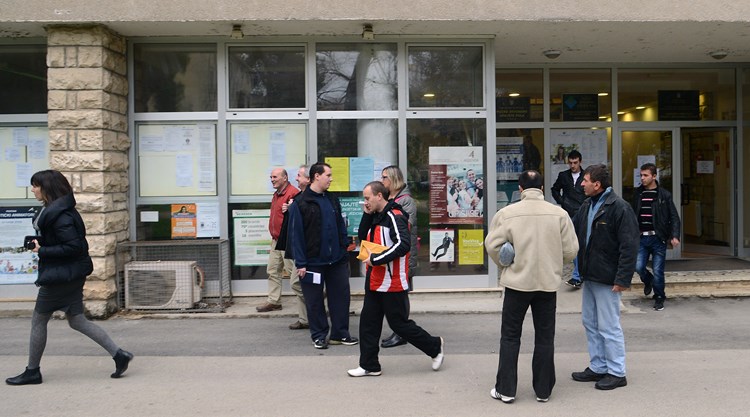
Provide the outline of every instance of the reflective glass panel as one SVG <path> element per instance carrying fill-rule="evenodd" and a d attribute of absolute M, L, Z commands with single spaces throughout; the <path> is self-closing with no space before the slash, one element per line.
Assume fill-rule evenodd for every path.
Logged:
<path fill-rule="evenodd" d="M 395 110 L 397 106 L 397 44 L 371 44 L 318 44 L 316 55 L 317 103 L 318 110 Z"/>
<path fill-rule="evenodd" d="M 301 46 L 242 46 L 229 48 L 229 107 L 247 109 L 305 108 L 305 48 Z"/>
<path fill-rule="evenodd" d="M 611 121 L 612 104 L 611 99 L 611 74 L 609 69 L 550 69 L 550 94 L 551 98 L 550 121 Z"/>
<path fill-rule="evenodd" d="M 543 111 L 544 100 L 543 95 L 543 71 L 539 69 L 531 69 L 527 70 L 496 70 L 496 99 L 496 123 L 513 122 L 526 122 L 530 121 L 537 122 L 543 121 L 544 116 Z"/>
<path fill-rule="evenodd" d="M 484 107 L 483 93 L 484 89 L 483 74 L 483 50 L 481 46 L 409 46 L 408 51 L 409 107 L 447 107 L 451 108 L 462 107 Z"/>
<path fill-rule="evenodd" d="M 743 177 L 744 186 L 742 203 L 744 209 L 742 210 L 744 229 L 742 232 L 742 246 L 745 248 L 750 248 L 750 69 L 745 68 L 743 74 L 743 82 L 742 86 L 743 98 L 743 118 L 745 127 L 743 133 L 743 152 L 742 157 L 744 162 L 742 170 L 739 174 Z"/>
<path fill-rule="evenodd" d="M 619 90 L 618 113 L 620 121 L 689 121 L 734 120 L 736 116 L 734 69 L 623 69 L 618 71 L 618 85 Z"/>
<path fill-rule="evenodd" d="M 153 44 L 135 44 L 134 49 L 134 70 L 135 112 L 172 112 L 217 111 L 217 66 L 215 45 L 175 45 Z"/>
<path fill-rule="evenodd" d="M 47 72 L 46 55 L 47 51 L 45 46 L 31 46 L 7 47 L 3 46 L 0 50 L 0 114 L 38 114 L 47 112 Z"/>

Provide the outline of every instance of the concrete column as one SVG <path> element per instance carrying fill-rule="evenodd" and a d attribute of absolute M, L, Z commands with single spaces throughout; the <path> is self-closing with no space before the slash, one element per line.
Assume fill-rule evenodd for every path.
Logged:
<path fill-rule="evenodd" d="M 128 150 L 131 142 L 127 134 L 127 85 L 126 40 L 102 25 L 55 25 L 48 27 L 48 121 L 50 140 L 50 166 L 66 175 L 75 191 L 78 209 L 85 221 L 94 270 L 84 288 L 84 303 L 89 316 L 104 318 L 116 310 L 116 282 L 115 251 L 117 243 L 128 239 Z"/>

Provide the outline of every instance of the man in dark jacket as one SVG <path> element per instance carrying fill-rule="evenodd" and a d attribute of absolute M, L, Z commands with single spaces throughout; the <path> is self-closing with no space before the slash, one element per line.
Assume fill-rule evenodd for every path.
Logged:
<path fill-rule="evenodd" d="M 595 389 L 608 390 L 627 385 L 626 377 L 624 336 L 620 322 L 620 308 L 621 292 L 629 288 L 635 268 L 638 248 L 638 226 L 636 218 L 630 205 L 611 190 L 608 168 L 604 165 L 592 165 L 585 170 L 582 186 L 587 197 L 573 220 L 579 243 L 578 266 L 583 280 L 582 309 L 582 322 L 586 333 L 591 364 L 584 371 L 572 373 L 572 379 L 581 382 L 596 382 Z"/>
<path fill-rule="evenodd" d="M 637 188 L 633 201 L 633 209 L 638 218 L 640 237 L 640 247 L 638 253 L 636 268 L 641 280 L 644 284 L 644 295 L 648 296 L 653 288 L 654 296 L 654 310 L 659 311 L 664 309 L 665 290 L 664 272 L 667 244 L 675 247 L 679 245 L 681 223 L 670 192 L 659 185 L 656 179 L 657 171 L 656 165 L 652 163 L 646 163 L 640 167 L 641 186 Z M 652 256 L 652 264 L 653 274 L 646 268 L 649 256 Z"/>
<path fill-rule="evenodd" d="M 327 349 L 328 344 L 356 345 L 359 340 L 349 335 L 350 278 L 347 247 L 348 241 L 339 200 L 328 192 L 332 179 L 331 167 L 327 164 L 318 162 L 310 167 L 309 171 L 311 182 L 307 189 L 299 195 L 288 208 L 289 216 L 289 231 L 287 244 L 291 246 L 292 256 L 295 262 L 307 308 L 309 326 L 314 347 L 318 349 Z M 324 283 L 326 290 L 331 322 L 330 328 L 324 305 Z M 326 339 L 330 330 L 330 340 Z"/>
<path fill-rule="evenodd" d="M 577 212 L 584 200 L 585 196 L 582 185 L 583 177 L 581 168 L 582 156 L 578 150 L 572 150 L 568 155 L 568 164 L 570 169 L 560 172 L 555 182 L 552 187 L 552 195 L 555 201 L 573 218 Z M 573 261 L 574 266 L 571 279 L 566 281 L 566 284 L 578 289 L 581 287 L 581 278 L 578 270 L 577 259 Z"/>

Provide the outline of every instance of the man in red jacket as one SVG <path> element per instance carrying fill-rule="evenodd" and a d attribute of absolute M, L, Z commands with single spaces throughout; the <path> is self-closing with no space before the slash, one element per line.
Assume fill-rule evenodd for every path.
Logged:
<path fill-rule="evenodd" d="M 359 238 L 388 248 L 380 253 L 373 253 L 364 261 L 367 267 L 364 302 L 360 318 L 360 354 L 359 367 L 347 371 L 351 377 L 374 376 L 381 376 L 381 367 L 378 360 L 379 342 L 384 316 L 394 332 L 432 358 L 432 368 L 435 372 L 441 368 L 444 357 L 442 338 L 432 336 L 408 317 L 408 276 L 410 249 L 410 238 L 408 216 L 396 201 L 389 201 L 389 190 L 381 182 L 373 181 L 366 185 L 363 192 L 364 200 L 364 212 L 359 228 Z"/>

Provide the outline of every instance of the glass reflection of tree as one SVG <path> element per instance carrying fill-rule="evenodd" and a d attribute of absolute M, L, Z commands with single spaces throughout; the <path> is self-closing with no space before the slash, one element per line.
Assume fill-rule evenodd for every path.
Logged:
<path fill-rule="evenodd" d="M 444 47 L 412 47 L 409 52 L 409 104 L 413 107 L 479 107 L 483 105 L 483 64 L 481 47 Z"/>
<path fill-rule="evenodd" d="M 230 107 L 239 108 L 305 108 L 305 100 L 304 49 L 300 47 L 247 47 L 249 48 L 230 48 L 230 69 L 229 73 L 230 97 Z"/>

